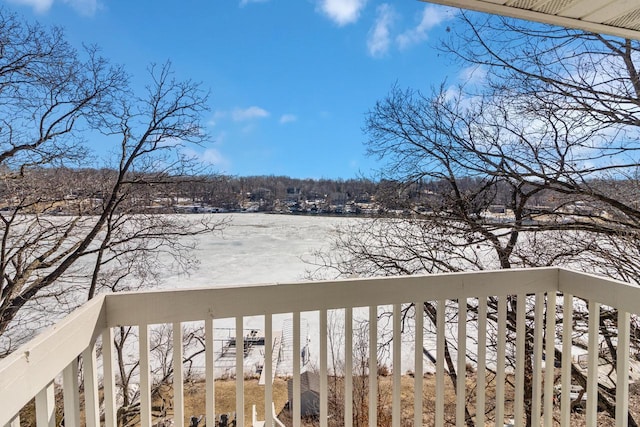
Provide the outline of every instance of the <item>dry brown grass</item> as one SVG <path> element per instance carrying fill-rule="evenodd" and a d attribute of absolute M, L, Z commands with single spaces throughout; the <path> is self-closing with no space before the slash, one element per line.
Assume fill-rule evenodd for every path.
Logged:
<path fill-rule="evenodd" d="M 264 386 L 260 386 L 257 379 L 246 379 L 244 383 L 244 407 L 245 425 L 250 426 L 252 417 L 252 405 L 256 404 L 257 418 L 264 421 Z M 189 417 L 205 415 L 205 383 L 201 381 L 185 383 L 185 425 L 189 425 Z M 234 414 L 236 406 L 236 383 L 234 379 L 215 381 L 215 410 L 218 415 L 223 413 Z M 392 377 L 379 377 L 378 396 L 377 426 L 391 425 L 392 396 Z M 331 427 L 343 425 L 344 384 L 342 378 L 329 378 L 330 395 L 329 399 L 330 423 Z M 358 419 L 353 421 L 356 426 L 368 424 L 368 391 L 366 385 L 369 379 L 354 377 L 354 414 Z M 413 425 L 414 379 L 406 374 L 401 380 L 401 426 Z M 422 417 L 423 425 L 435 425 L 435 375 L 426 374 L 423 379 L 423 404 Z M 287 383 L 285 379 L 276 378 L 273 385 L 273 398 L 276 411 L 287 426 L 292 424 L 287 421 L 288 415 L 283 409 L 287 400 Z M 455 389 L 449 378 L 445 378 L 445 425 L 455 425 L 456 400 Z M 163 387 L 154 399 L 154 406 L 159 406 L 164 399 L 165 405 L 165 420 L 173 419 L 172 392 L 171 387 Z M 493 425 L 493 411 L 495 390 L 490 378 L 487 378 L 487 425 Z M 470 408 L 475 408 L 475 374 L 468 374 L 466 378 L 467 389 L 466 398 Z M 629 407 L 636 418 L 640 409 L 640 388 L 632 385 Z M 34 404 L 30 403 L 21 414 L 21 425 L 25 427 L 35 425 Z M 505 413 L 510 414 L 513 410 L 513 390 L 508 387 L 506 391 Z M 570 426 L 585 426 L 584 415 L 571 413 Z M 598 418 L 598 426 L 614 426 L 615 422 L 601 412 Z M 58 422 L 61 418 L 61 393 L 56 393 Z M 318 421 L 308 420 L 303 422 L 303 426 L 316 426 Z M 132 426 L 139 425 L 137 417 L 127 425 Z M 558 421 L 560 414 L 556 409 L 553 420 Z M 154 422 L 159 421 L 163 418 L 155 417 Z M 155 415 L 161 415 L 156 410 Z"/>
<path fill-rule="evenodd" d="M 244 381 L 245 421 L 248 426 L 252 418 L 252 405 L 256 405 L 257 418 L 264 421 L 264 386 L 258 385 L 258 379 L 249 379 Z M 235 380 L 217 380 L 215 383 L 215 414 L 230 413 L 235 413 L 236 407 L 236 384 Z M 185 385 L 185 414 L 189 419 L 191 415 L 199 416 L 206 413 L 205 390 L 205 385 L 201 382 L 197 382 L 191 384 Z M 287 385 L 286 380 L 279 378 L 275 378 L 273 385 L 273 399 L 277 413 L 281 411 L 288 399 L 287 394 Z"/>

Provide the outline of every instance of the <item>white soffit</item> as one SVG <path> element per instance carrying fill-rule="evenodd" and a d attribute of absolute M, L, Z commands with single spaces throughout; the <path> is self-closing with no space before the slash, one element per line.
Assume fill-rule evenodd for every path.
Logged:
<path fill-rule="evenodd" d="M 640 0 L 423 0 L 428 2 L 512 17 L 567 27 L 584 29 L 591 32 L 607 34 L 640 40 Z"/>

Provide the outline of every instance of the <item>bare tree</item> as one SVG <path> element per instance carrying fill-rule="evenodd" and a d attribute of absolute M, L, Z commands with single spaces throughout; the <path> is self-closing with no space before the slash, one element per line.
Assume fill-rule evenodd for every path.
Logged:
<path fill-rule="evenodd" d="M 149 83 L 144 94 L 136 94 L 128 87 L 128 77 L 122 68 L 111 66 L 92 46 L 80 54 L 65 41 L 62 30 L 24 23 L 16 16 L 0 9 L 0 50 L 0 196 L 0 355 L 9 353 L 35 330 L 100 292 L 147 286 L 161 273 L 160 264 L 172 264 L 177 271 L 188 270 L 194 262 L 189 253 L 194 244 L 193 236 L 219 229 L 224 222 L 203 218 L 188 220 L 170 216 L 134 213 L 141 189 L 168 185 L 200 169 L 196 163 L 181 154 L 183 144 L 201 144 L 209 138 L 200 125 L 201 114 L 207 110 L 207 93 L 192 81 L 178 81 L 167 64 L 149 67 Z M 114 143 L 112 163 L 108 164 L 100 180 L 89 184 L 67 180 L 70 168 L 91 160 L 87 139 L 99 137 L 105 144 Z"/>
<path fill-rule="evenodd" d="M 443 49 L 486 78 L 481 85 L 471 82 L 459 88 L 443 87 L 428 95 L 395 86 L 368 114 L 365 126 L 368 152 L 386 162 L 381 177 L 398 184 L 400 192 L 416 185 L 423 194 L 407 202 L 414 211 L 409 219 L 379 219 L 351 225 L 337 233 L 334 252 L 319 254 L 318 265 L 344 275 L 386 275 L 558 265 L 571 265 L 637 283 L 638 195 L 638 110 L 640 95 L 636 66 L 640 43 L 571 30 L 543 27 L 501 18 L 489 18 L 479 21 L 462 14 L 462 28 Z M 612 415 L 612 394 L 601 386 L 599 401 Z M 514 298 L 509 303 L 508 328 L 514 327 L 515 311 L 523 308 Z M 580 383 L 579 372 L 573 369 L 574 377 Z M 528 358 L 527 373 L 532 369 Z M 630 414 L 630 425 L 636 425 Z"/>

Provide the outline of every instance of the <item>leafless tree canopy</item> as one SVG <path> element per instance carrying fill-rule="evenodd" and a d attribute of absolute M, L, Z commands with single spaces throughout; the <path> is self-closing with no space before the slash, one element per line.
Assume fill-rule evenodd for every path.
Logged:
<path fill-rule="evenodd" d="M 143 94 L 136 93 L 129 87 L 128 76 L 121 67 L 112 65 L 92 46 L 78 52 L 66 42 L 61 29 L 26 23 L 4 10 L 0 10 L 0 192 L 3 202 L 0 211 L 0 356 L 9 352 L 38 328 L 100 292 L 151 285 L 161 272 L 160 264 L 172 263 L 176 269 L 186 270 L 194 264 L 188 253 L 194 243 L 187 237 L 217 229 L 224 224 L 208 220 L 186 221 L 175 217 L 137 213 L 134 209 L 144 188 L 168 185 L 188 175 L 202 172 L 198 165 L 181 155 L 180 148 L 186 144 L 200 144 L 209 138 L 200 125 L 201 114 L 207 110 L 208 94 L 192 81 L 176 80 L 169 63 L 149 66 L 149 82 Z M 111 144 L 112 159 L 89 182 L 74 182 L 70 169 L 93 161 L 87 140 L 99 136 L 103 143 Z"/>
<path fill-rule="evenodd" d="M 640 83 L 637 70 L 640 42 L 571 30 L 531 24 L 504 18 L 462 14 L 441 49 L 467 70 L 471 79 L 458 87 L 445 84 L 428 94 L 396 84 L 368 113 L 365 125 L 368 152 L 386 162 L 380 175 L 398 184 L 395 191 L 400 195 L 418 189 L 427 203 L 409 206 L 415 210 L 405 219 L 383 219 L 342 227 L 331 251 L 318 254 L 317 263 L 324 274 L 372 276 L 557 265 L 576 267 L 636 283 L 640 282 L 638 256 L 640 213 L 638 206 L 640 153 Z M 600 387 L 599 404 L 613 414 L 610 392 Z M 510 299 L 508 321 L 516 316 L 517 301 Z M 630 415 L 630 425 L 637 425 Z"/>

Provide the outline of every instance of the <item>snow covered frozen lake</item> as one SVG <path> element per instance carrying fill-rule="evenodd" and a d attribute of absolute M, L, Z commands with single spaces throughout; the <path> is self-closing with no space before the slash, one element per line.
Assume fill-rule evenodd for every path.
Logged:
<path fill-rule="evenodd" d="M 182 288 L 286 282 L 293 282 L 305 280 L 305 271 L 311 267 L 302 260 L 310 259 L 314 251 L 329 248 L 335 226 L 345 221 L 354 221 L 350 218 L 265 214 L 246 213 L 238 214 L 220 215 L 220 219 L 231 218 L 231 224 L 220 234 L 198 236 L 199 244 L 195 254 L 200 263 L 199 268 L 188 276 L 167 273 L 161 287 L 172 288 Z"/>
<path fill-rule="evenodd" d="M 307 281 L 306 272 L 314 267 L 304 261 L 312 259 L 314 251 L 327 250 L 335 233 L 335 227 L 341 223 L 357 220 L 353 218 L 314 216 L 244 213 L 238 214 L 220 215 L 220 219 L 228 218 L 232 221 L 221 234 L 199 236 L 195 255 L 199 262 L 198 268 L 187 276 L 167 272 L 160 286 L 164 288 L 186 288 L 247 285 L 269 283 L 285 283 Z M 306 337 L 310 338 L 311 363 L 317 366 L 319 326 L 317 313 L 303 313 L 301 319 L 302 346 Z M 274 331 L 283 331 L 283 351 L 290 356 L 278 366 L 278 373 L 283 374 L 291 372 L 291 315 L 276 315 L 273 321 Z M 215 320 L 216 353 L 219 353 L 226 340 L 232 336 L 235 325 L 234 319 Z M 264 319 L 260 316 L 244 319 L 244 330 L 256 329 L 263 333 Z M 226 374 L 226 360 L 217 359 L 216 375 Z M 249 356 L 245 361 L 245 369 L 251 372 L 257 360 Z M 339 322 L 344 316 L 338 315 Z"/>

